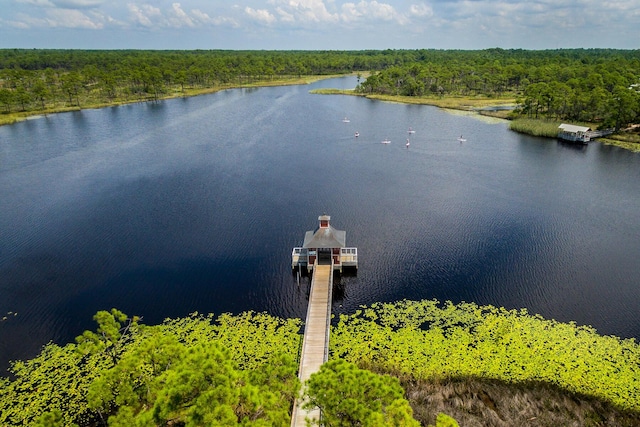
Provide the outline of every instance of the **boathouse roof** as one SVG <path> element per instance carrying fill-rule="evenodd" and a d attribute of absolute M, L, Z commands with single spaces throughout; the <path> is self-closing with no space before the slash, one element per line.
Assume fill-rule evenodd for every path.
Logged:
<path fill-rule="evenodd" d="M 580 126 L 562 123 L 559 127 L 559 129 L 563 130 L 565 132 L 572 133 L 587 132 L 591 130 L 589 127 Z"/>
<path fill-rule="evenodd" d="M 342 248 L 346 246 L 346 231 L 336 229 L 329 224 L 330 218 L 328 215 L 323 215 L 318 218 L 320 223 L 319 227 L 314 231 L 306 231 L 303 246 L 303 248 Z"/>

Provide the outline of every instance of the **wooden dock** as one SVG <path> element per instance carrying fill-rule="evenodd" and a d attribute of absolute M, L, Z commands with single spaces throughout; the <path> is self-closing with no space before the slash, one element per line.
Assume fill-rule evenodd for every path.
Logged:
<path fill-rule="evenodd" d="M 316 264 L 314 266 L 301 353 L 298 377 L 303 384 L 315 372 L 319 371 L 321 365 L 327 361 L 328 355 L 329 336 L 331 316 L 331 307 L 333 280 L 333 264 L 321 265 Z M 291 427 L 306 427 L 305 417 L 315 420 L 320 420 L 320 410 L 316 409 L 309 411 L 302 409 L 304 402 L 300 398 L 295 401 L 293 409 Z M 305 393 L 303 388 L 301 396 Z"/>

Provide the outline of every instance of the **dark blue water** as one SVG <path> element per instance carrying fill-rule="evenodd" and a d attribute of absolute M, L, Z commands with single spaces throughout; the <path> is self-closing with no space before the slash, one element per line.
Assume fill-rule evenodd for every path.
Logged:
<path fill-rule="evenodd" d="M 431 298 L 528 309 L 545 317 L 591 325 L 604 334 L 640 338 L 637 315 L 640 308 L 640 155 L 594 143 L 582 148 L 512 133 L 505 122 L 490 122 L 429 107 L 377 102 L 355 97 L 312 95 L 308 90 L 319 87 L 353 88 L 356 78 L 344 78 L 303 86 L 232 90 L 211 95 L 48 116 L 0 128 L 0 315 L 8 318 L 0 323 L 0 368 L 5 369 L 9 360 L 34 356 L 47 341 L 66 343 L 93 325 L 92 315 L 100 309 L 118 308 L 151 324 L 197 311 L 207 313 L 266 311 L 277 316 L 304 317 L 309 280 L 298 283 L 290 268 L 291 247 L 301 244 L 305 231 L 316 228 L 318 215 L 331 214 L 333 226 L 347 231 L 347 244 L 359 248 L 360 266 L 357 275 L 340 278 L 335 294 L 334 313 L 351 312 L 361 305 L 379 301 Z"/>

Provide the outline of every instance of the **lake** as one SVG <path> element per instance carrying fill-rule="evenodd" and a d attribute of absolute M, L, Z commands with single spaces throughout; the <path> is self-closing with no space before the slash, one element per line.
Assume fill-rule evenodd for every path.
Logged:
<path fill-rule="evenodd" d="M 333 313 L 350 313 L 373 302 L 418 299 L 465 301 L 527 310 L 549 318 L 594 326 L 600 333 L 640 339 L 638 316 L 640 305 L 640 155 L 594 142 L 584 147 L 511 133 L 506 122 L 431 107 L 380 102 L 356 97 L 309 94 L 309 90 L 322 87 L 351 88 L 357 84 L 354 76 L 297 86 L 228 90 L 210 95 L 51 115 L 0 128 L 0 318 L 0 369 L 5 370 L 10 360 L 32 357 L 49 341 L 64 344 L 94 325 L 94 312 L 115 307 L 150 324 L 191 313 L 262 311 L 279 316 L 305 318 L 309 279 L 298 280 L 291 270 L 291 248 L 301 244 L 306 230 L 316 229 L 318 215 L 330 214 L 332 226 L 346 231 L 347 245 L 359 247 L 358 274 L 343 275 L 335 285 Z"/>

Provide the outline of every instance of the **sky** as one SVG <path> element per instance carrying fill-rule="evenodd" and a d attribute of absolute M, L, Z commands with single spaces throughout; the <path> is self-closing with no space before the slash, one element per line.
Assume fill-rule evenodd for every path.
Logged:
<path fill-rule="evenodd" d="M 462 49 L 471 50 L 499 47 L 506 49 L 518 48 L 534 50 L 566 48 L 601 48 L 640 49 L 640 0 L 374 0 L 370 1 L 312 0 L 0 0 L 0 48 L 97 49 L 207 49 L 262 50 Z"/>

